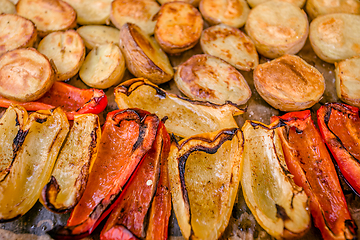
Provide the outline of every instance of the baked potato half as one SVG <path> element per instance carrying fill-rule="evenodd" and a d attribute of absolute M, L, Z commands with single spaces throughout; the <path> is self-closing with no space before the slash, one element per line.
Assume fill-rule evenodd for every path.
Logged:
<path fill-rule="evenodd" d="M 156 22 L 154 18 L 155 14 L 160 10 L 160 6 L 156 1 L 150 0 L 114 0 L 111 5 L 111 13 L 110 18 L 112 23 L 120 30 L 125 23 L 133 23 L 139 26 L 146 34 L 153 35 Z"/>
<path fill-rule="evenodd" d="M 174 211 L 182 234 L 185 239 L 194 239 L 215 240 L 219 238 L 228 224 L 236 197 L 240 179 L 240 163 L 242 159 L 242 148 L 243 140 L 241 132 L 237 127 L 233 129 L 225 129 L 210 133 L 205 133 L 184 139 L 178 143 L 173 141 L 170 151 L 168 163 L 170 186 Z"/>
<path fill-rule="evenodd" d="M 83 41 L 80 35 L 75 31 L 75 30 L 71 29 L 64 32 L 54 32 L 49 34 L 41 40 L 38 46 L 38 51 L 46 56 L 50 60 L 54 63 L 56 69 L 55 73 L 55 77 L 56 81 L 64 81 L 69 79 L 75 75 L 79 70 L 84 61 L 85 57 L 85 46 Z"/>
<path fill-rule="evenodd" d="M 254 44 L 250 37 L 249 37 L 240 30 L 236 28 L 221 24 L 214 26 L 208 28 L 203 31 L 200 40 L 201 47 L 204 53 L 218 57 L 226 61 L 232 65 L 236 68 L 240 70 L 247 71 L 253 70 L 257 66 L 259 62 L 259 58 Z"/>
<path fill-rule="evenodd" d="M 120 35 L 120 48 L 125 58 L 127 67 L 132 74 L 137 77 L 142 77 L 146 78 L 152 82 L 156 84 L 160 84 L 168 81 L 173 78 L 174 72 L 169 60 L 166 54 L 162 50 L 159 45 L 155 40 L 155 39 L 149 36 L 144 32 L 136 25 L 131 23 L 127 23 L 121 28 Z"/>
<path fill-rule="evenodd" d="M 120 33 L 120 31 L 116 28 L 108 26 L 98 25 L 86 25 L 88 26 L 83 26 L 79 28 L 76 30 L 83 40 L 86 47 L 87 48 L 91 50 L 92 49 L 96 46 L 103 45 L 103 44 L 112 43 L 118 45 L 119 45 Z"/>
<path fill-rule="evenodd" d="M 343 13 L 356 14 L 360 14 L 360 2 L 357 0 L 330 0 L 332 1 L 326 0 L 307 0 L 306 5 L 306 11 L 311 19 L 314 19 L 319 16 L 334 13 Z"/>
<path fill-rule="evenodd" d="M 344 60 L 356 56 L 360 56 L 360 45 L 359 41 L 360 37 L 360 15 L 341 13 L 336 13 L 319 16 L 310 23 L 310 32 L 309 37 L 311 45 L 314 51 L 319 58 L 327 62 L 332 63 Z"/>
<path fill-rule="evenodd" d="M 250 11 L 250 9 L 245 0 L 203 0 L 200 2 L 199 9 L 205 20 L 212 25 L 220 24 L 222 23 L 232 27 L 238 28 L 242 27 L 245 23 L 248 15 Z"/>
<path fill-rule="evenodd" d="M 286 54 L 297 54 L 304 45 L 309 32 L 309 24 L 306 13 L 298 7 L 290 3 L 281 1 L 268 1 L 259 5 L 252 9 L 248 16 L 245 26 L 246 31 L 255 44 L 257 51 L 262 55 L 268 58 L 274 58 L 282 56 Z"/>
<path fill-rule="evenodd" d="M 319 101 L 325 90 L 325 80 L 321 73 L 315 68 L 296 55 L 287 55 L 263 64 L 258 65 L 253 74 L 255 88 L 262 98 L 273 107 L 282 111 L 296 111 L 305 109 L 311 107 Z"/>
<path fill-rule="evenodd" d="M 21 0 L 17 3 L 16 8 L 17 14 L 26 18 L 32 21 L 35 25 L 38 31 L 39 35 L 43 37 L 51 32 L 65 30 L 72 28 L 76 26 L 76 13 L 74 9 L 67 3 L 61 0 Z"/>
<path fill-rule="evenodd" d="M 15 14 L 16 12 L 15 4 L 10 1 L 11 0 L 0 0 L 0 14 L 4 13 L 7 14 Z"/>
<path fill-rule="evenodd" d="M 79 72 L 79 75 L 82 81 L 87 85 L 91 87 L 103 89 L 116 85 L 120 83 L 124 75 L 126 69 L 125 66 L 125 60 L 118 46 L 111 43 L 102 45 L 96 46 L 87 56 Z"/>
<path fill-rule="evenodd" d="M 54 72 L 48 59 L 34 48 L 20 48 L 22 49 L 17 49 L 7 52 L 0 57 L 0 95 L 9 99 L 21 102 L 33 101 L 38 99 L 46 93 L 50 89 L 54 82 Z"/>
<path fill-rule="evenodd" d="M 360 57 L 355 57 L 336 63 L 335 64 L 335 76 L 336 88 L 337 96 L 344 102 L 357 107 L 360 107 Z"/>
<path fill-rule="evenodd" d="M 203 20 L 199 11 L 194 7 L 192 5 L 185 2 L 169 2 L 162 5 L 160 10 L 156 17 L 157 20 L 155 28 L 155 37 L 157 41 L 165 52 L 172 54 L 175 54 L 183 52 L 195 46 L 200 38 L 203 27 Z"/>
<path fill-rule="evenodd" d="M 20 48 L 32 47 L 37 38 L 37 31 L 34 24 L 29 20 L 18 15 L 12 14 L 1 14 L 0 17 L 0 57 L 4 53 L 8 51 Z"/>

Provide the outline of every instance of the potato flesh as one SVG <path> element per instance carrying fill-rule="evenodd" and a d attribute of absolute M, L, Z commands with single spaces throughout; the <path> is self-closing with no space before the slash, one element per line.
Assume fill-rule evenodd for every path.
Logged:
<path fill-rule="evenodd" d="M 111 43 L 118 45 L 119 45 L 120 34 L 119 30 L 113 27 L 98 25 L 89 25 L 87 26 L 83 26 L 77 29 L 77 31 L 80 35 L 84 41 L 85 45 L 88 49 L 92 49 L 96 46 Z"/>
<path fill-rule="evenodd" d="M 11 1 L 7 0 L 0 0 L 0 14 L 4 13 L 7 14 L 15 14 L 16 12 L 15 6 Z"/>

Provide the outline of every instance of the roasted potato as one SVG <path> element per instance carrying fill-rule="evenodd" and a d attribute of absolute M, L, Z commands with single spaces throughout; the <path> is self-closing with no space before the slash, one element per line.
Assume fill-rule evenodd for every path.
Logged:
<path fill-rule="evenodd" d="M 253 74 L 255 88 L 262 98 L 273 107 L 282 111 L 296 111 L 305 109 L 311 107 L 319 101 L 325 90 L 325 80 L 321 73 L 317 69 L 306 62 L 296 55 L 287 55 L 263 64 L 258 65 Z"/>
<path fill-rule="evenodd" d="M 319 16 L 322 15 L 333 13 L 341 13 L 360 14 L 360 2 L 357 0 L 307 0 L 306 5 L 306 11 L 311 19 L 314 19 Z"/>
<path fill-rule="evenodd" d="M 142 77 L 146 78 L 152 82 L 156 84 L 160 84 L 168 81 L 172 79 L 174 72 L 172 67 L 166 54 L 162 50 L 154 38 L 150 37 L 145 33 L 136 25 L 131 23 L 127 23 L 121 28 L 120 35 L 121 35 L 120 42 L 120 48 L 125 58 L 127 67 L 132 74 L 137 77 Z"/>
<path fill-rule="evenodd" d="M 197 134 L 216 131 L 221 129 L 238 127 L 233 117 L 243 113 L 243 111 L 231 104 L 218 105 L 207 102 L 193 101 L 167 92 L 148 81 L 140 78 L 129 80 L 116 87 L 114 91 L 116 103 L 120 109 L 131 108 L 140 108 L 155 114 L 161 119 L 167 117 L 165 124 L 167 131 L 173 133 L 178 136 L 185 137 L 189 137 Z"/>
<path fill-rule="evenodd" d="M 124 75 L 125 71 L 125 60 L 118 46 L 109 42 L 108 44 L 96 46 L 87 56 L 80 70 L 79 75 L 82 81 L 87 85 L 91 87 L 103 89 L 116 85 L 120 83 Z"/>
<path fill-rule="evenodd" d="M 178 143 L 173 141 L 170 151 L 168 162 L 170 186 L 174 211 L 182 234 L 185 239 L 194 239 L 215 240 L 219 238 L 228 224 L 236 197 L 240 179 L 240 164 L 242 160 L 242 148 L 243 140 L 241 132 L 237 127 L 233 129 L 226 129 L 211 133 L 207 133 L 201 134 L 184 139 Z"/>
<path fill-rule="evenodd" d="M 8 51 L 13 50 L 20 47 L 24 48 L 28 47 L 32 47 L 37 38 L 37 31 L 34 24 L 29 20 L 20 16 L 11 14 L 0 14 L 0 55 Z"/>
<path fill-rule="evenodd" d="M 360 57 L 356 57 L 349 59 L 336 63 L 335 64 L 335 72 L 336 88 L 337 96 L 344 102 L 357 107 L 360 107 Z"/>
<path fill-rule="evenodd" d="M 201 0 L 182 0 L 182 1 L 193 5 L 194 7 L 198 7 L 199 4 Z M 159 3 L 163 5 L 164 4 L 170 2 L 179 1 L 177 0 L 157 0 Z"/>
<path fill-rule="evenodd" d="M 299 7 L 299 8 L 303 8 L 305 4 L 306 0 L 281 0 L 279 1 L 283 1 L 291 3 Z M 269 1 L 270 0 L 247 0 L 247 2 L 251 8 L 253 8 L 262 3 Z"/>
<path fill-rule="evenodd" d="M 61 150 L 57 158 L 56 163 L 52 172 L 50 180 L 42 190 L 39 200 L 46 208 L 57 213 L 62 213 L 70 211 L 78 202 L 84 191 L 86 186 L 88 177 L 93 163 L 96 158 L 101 136 L 101 130 L 98 116 L 95 114 L 83 114 L 79 115 L 75 115 L 74 122 Z"/>
<path fill-rule="evenodd" d="M 201 35 L 203 28 L 203 20 L 198 10 L 190 4 L 183 2 L 170 2 L 163 5 L 162 6 L 159 12 L 156 16 L 157 20 L 155 28 L 155 37 L 157 41 L 165 52 L 172 54 L 180 53 L 189 49 L 195 46 L 199 39 Z"/>
<path fill-rule="evenodd" d="M 111 5 L 111 13 L 110 18 L 112 23 L 120 30 L 125 23 L 133 23 L 139 26 L 146 34 L 153 35 L 156 22 L 154 19 L 155 14 L 160 10 L 160 7 L 156 1 L 152 0 L 114 0 Z"/>
<path fill-rule="evenodd" d="M 77 31 L 84 41 L 86 47 L 91 50 L 92 49 L 96 46 L 102 45 L 103 44 L 112 43 L 118 45 L 119 45 L 120 34 L 119 30 L 113 27 L 98 25 L 86 25 L 88 26 L 83 26 L 77 29 Z"/>
<path fill-rule="evenodd" d="M 219 104 L 224 104 L 229 101 L 238 105 L 245 104 L 251 96 L 251 90 L 242 74 L 229 64 L 221 59 L 210 55 L 203 54 L 199 55 L 195 55 L 179 66 L 174 77 L 177 86 L 180 91 L 191 99 L 206 101 L 208 101 Z"/>
<path fill-rule="evenodd" d="M 77 23 L 82 24 L 80 25 L 97 24 L 109 24 L 111 5 L 112 0 L 63 0 L 73 7 L 77 14 Z"/>
<path fill-rule="evenodd" d="M 360 56 L 360 45 L 359 41 L 360 37 L 360 16 L 358 15 L 341 13 L 334 13 L 320 16 L 313 20 L 310 25 L 310 33 L 309 37 L 312 48 L 318 57 L 327 62 L 332 63 L 350 58 L 354 56 Z"/>
<path fill-rule="evenodd" d="M 245 34 L 237 28 L 231 27 L 222 24 L 206 28 L 202 33 L 200 40 L 201 47 L 204 53 L 218 57 L 226 61 L 232 65 L 237 69 L 245 71 L 249 71 L 253 69 L 257 66 L 259 62 L 259 58 L 254 44 L 252 40 Z"/>
<path fill-rule="evenodd" d="M 255 44 L 257 51 L 262 55 L 268 58 L 274 58 L 282 56 L 286 54 L 297 54 L 304 45 L 309 32 L 309 23 L 305 12 L 291 3 L 279 1 L 268 1 L 253 8 L 249 14 L 246 22 L 245 29 L 248 34 Z"/>
<path fill-rule="evenodd" d="M 64 81 L 74 76 L 79 70 L 81 66 L 84 61 L 85 55 L 85 46 L 83 41 L 79 34 L 74 30 L 71 29 L 64 32 L 54 32 L 49 34 L 41 40 L 38 46 L 38 51 L 46 56 L 50 60 L 52 60 L 56 67 L 55 78 L 58 81 Z"/>
<path fill-rule="evenodd" d="M 61 0 L 21 0 L 17 3 L 16 8 L 17 14 L 26 18 L 34 22 L 40 36 L 44 36 L 51 32 L 70 29 L 76 26 L 76 12 L 70 5 L 65 2 Z"/>
<path fill-rule="evenodd" d="M 14 14 L 16 13 L 16 9 L 14 3 L 13 3 L 9 0 L 0 0 L 0 14 L 4 13 L 7 14 Z"/>
<path fill-rule="evenodd" d="M 212 25 L 214 25 L 222 23 L 232 27 L 239 28 L 244 25 L 250 10 L 245 0 L 202 0 L 199 5 L 199 9 L 204 19 Z"/>
<path fill-rule="evenodd" d="M 37 100 L 50 89 L 54 82 L 54 73 L 49 60 L 35 49 L 31 48 L 27 48 L 23 49 L 18 49 L 7 52 L 0 57 L 0 95 L 12 100 L 23 102 Z"/>

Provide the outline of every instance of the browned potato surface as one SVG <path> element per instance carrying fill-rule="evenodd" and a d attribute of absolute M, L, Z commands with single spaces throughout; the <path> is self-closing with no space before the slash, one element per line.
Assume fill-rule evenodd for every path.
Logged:
<path fill-rule="evenodd" d="M 92 49 L 96 46 L 102 45 L 103 44 L 112 43 L 118 45 L 119 45 L 120 34 L 119 30 L 113 27 L 100 25 L 86 25 L 88 26 L 83 26 L 77 29 L 77 31 L 80 35 L 84 41 L 85 45 L 88 49 Z"/>
<path fill-rule="evenodd" d="M 156 13 L 160 10 L 160 6 L 156 1 L 152 0 L 113 0 L 111 7 L 111 13 L 110 18 L 112 23 L 119 29 L 127 22 L 137 24 L 147 35 L 153 35 L 156 21 L 153 19 Z"/>
<path fill-rule="evenodd" d="M 157 16 L 157 20 L 155 28 L 155 37 L 157 41 L 165 52 L 172 54 L 180 53 L 193 47 L 198 41 L 201 35 L 203 28 L 203 20 L 200 13 L 196 8 L 189 4 L 184 2 L 170 2 L 162 5 L 161 9 Z"/>
<path fill-rule="evenodd" d="M 182 2 L 185 2 L 191 4 L 196 7 L 198 6 L 201 0 L 182 0 Z M 165 3 L 178 1 L 180 0 L 159 0 L 157 1 L 161 4 L 165 4 Z"/>
<path fill-rule="evenodd" d="M 64 32 L 54 32 L 48 35 L 41 40 L 38 46 L 38 51 L 46 56 L 50 60 L 54 62 L 56 68 L 55 77 L 57 81 L 63 81 L 68 79 L 74 76 L 79 70 L 84 60 L 85 56 L 85 46 L 83 41 L 79 34 L 74 30 L 71 29 Z"/>
<path fill-rule="evenodd" d="M 319 101 L 325 90 L 325 80 L 321 73 L 314 67 L 307 63 L 299 57 L 294 55 L 286 55 L 270 62 L 258 65 L 254 72 L 254 82 L 256 89 L 263 99 L 273 107 L 282 111 L 297 111 L 312 107 L 315 104 Z"/>
<path fill-rule="evenodd" d="M 306 5 L 306 11 L 311 19 L 314 19 L 319 16 L 322 15 L 333 13 L 341 13 L 360 14 L 360 1 L 358 0 L 307 0 Z"/>
<path fill-rule="evenodd" d="M 35 49 L 31 48 L 26 48 L 24 49 L 18 49 L 7 52 L 0 57 L 0 94 L 5 97 L 13 100 L 22 102 L 29 101 L 33 101 L 38 99 L 50 89 L 54 81 L 54 73 L 49 60 Z"/>
<path fill-rule="evenodd" d="M 44 36 L 51 32 L 62 30 L 66 30 L 72 28 L 76 26 L 76 13 L 74 9 L 67 3 L 60 0 L 20 0 L 16 6 L 16 10 L 19 15 L 24 17 L 33 21 L 36 26 L 37 30 L 39 31 L 39 35 Z"/>
<path fill-rule="evenodd" d="M 137 77 L 142 77 L 146 78 L 152 82 L 156 84 L 160 84 L 168 81 L 173 78 L 174 73 L 172 67 L 166 54 L 162 50 L 159 45 L 154 38 L 150 37 L 145 33 L 137 26 L 131 23 L 127 23 L 121 28 L 120 35 L 120 47 L 124 55 L 126 62 L 127 67 L 131 73 Z"/>
<path fill-rule="evenodd" d="M 9 0 L 0 0 L 0 14 L 4 13 L 7 14 L 15 14 L 16 11 L 14 3 L 13 3 Z"/>
<path fill-rule="evenodd" d="M 2 14 L 0 17 L 0 55 L 8 51 L 13 50 L 17 48 L 24 47 L 22 48 L 28 47 L 32 47 L 37 38 L 37 31 L 33 23 L 29 20 L 20 16 L 11 14 Z"/>
<path fill-rule="evenodd" d="M 279 0 L 281 1 L 288 2 L 293 4 L 299 7 L 299 8 L 303 8 L 303 7 L 305 4 L 306 0 Z M 260 4 L 265 3 L 263 2 L 272 1 L 270 0 L 247 0 L 247 2 L 251 8 L 253 8 Z"/>

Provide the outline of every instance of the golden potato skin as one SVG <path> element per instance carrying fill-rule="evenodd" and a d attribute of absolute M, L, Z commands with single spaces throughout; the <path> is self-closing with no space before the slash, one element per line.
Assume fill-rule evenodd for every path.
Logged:
<path fill-rule="evenodd" d="M 319 16 L 322 15 L 334 13 L 341 13 L 360 14 L 360 2 L 357 0 L 307 0 L 306 5 L 306 11 L 311 19 L 314 19 Z"/>
<path fill-rule="evenodd" d="M 147 35 L 153 35 L 156 22 L 154 19 L 155 14 L 160 10 L 160 7 L 156 1 L 152 0 L 113 0 L 111 7 L 111 11 L 110 18 L 112 23 L 120 30 L 124 24 L 128 22 L 133 23 L 139 26 Z"/>
<path fill-rule="evenodd" d="M 327 62 L 332 63 L 344 60 L 356 56 L 360 56 L 360 16 L 358 15 L 342 13 L 334 13 L 320 16 L 313 20 L 310 25 L 310 32 L 309 37 L 311 45 L 314 51 L 319 58 Z"/>
<path fill-rule="evenodd" d="M 226 61 L 232 65 L 239 70 L 248 71 L 252 70 L 258 65 L 259 59 L 255 46 L 252 40 L 245 34 L 240 30 L 236 28 L 227 26 L 223 24 L 218 25 L 214 26 L 208 28 L 203 31 L 200 40 L 201 47 L 204 53 L 218 57 Z"/>
<path fill-rule="evenodd" d="M 249 14 L 245 27 L 246 31 L 255 44 L 257 51 L 262 55 L 268 58 L 274 58 L 282 56 L 286 54 L 297 54 L 304 45 L 309 32 L 309 25 L 307 17 L 304 11 L 291 3 L 279 1 L 268 1 L 253 8 Z"/>
<path fill-rule="evenodd" d="M 22 48 L 7 52 L 0 57 L 0 94 L 9 99 L 22 102 L 37 100 L 50 89 L 54 81 L 54 72 L 48 59 L 34 48 Z"/>
<path fill-rule="evenodd" d="M 199 4 L 201 0 L 182 0 L 182 2 L 185 2 L 193 5 L 194 7 L 198 7 Z M 165 4 L 165 3 L 178 1 L 180 0 L 157 0 L 161 5 Z"/>
<path fill-rule="evenodd" d="M 288 2 L 293 4 L 299 7 L 299 8 L 303 8 L 305 4 L 306 0 L 278 0 L 281 1 Z M 247 2 L 251 8 L 253 8 L 260 4 L 265 3 L 263 2 L 272 1 L 270 0 L 247 0 Z"/>
<path fill-rule="evenodd" d="M 344 102 L 357 107 L 360 107 L 360 57 L 355 57 L 336 63 L 335 64 L 335 72 L 336 88 L 337 96 Z"/>
<path fill-rule="evenodd" d="M 162 50 L 155 40 L 147 35 L 136 25 L 131 23 L 127 23 L 121 28 L 120 33 L 120 48 L 124 56 L 126 61 L 126 65 L 130 72 L 137 77 L 142 77 L 146 78 L 152 82 L 156 84 L 160 84 L 171 80 L 174 74 L 172 67 L 166 54 Z"/>
<path fill-rule="evenodd" d="M 251 90 L 241 73 L 239 72 L 233 67 L 222 59 L 210 55 L 203 54 L 199 55 L 194 55 L 181 65 L 179 65 L 176 73 L 174 79 L 179 90 L 189 98 L 197 100 L 208 101 L 219 104 L 224 104 L 229 101 L 238 105 L 245 104 L 251 96 Z"/>
<path fill-rule="evenodd" d="M 254 84 L 257 91 L 263 99 L 273 107 L 282 111 L 297 111 L 309 108 L 318 102 L 323 94 L 325 89 L 325 81 L 323 76 L 318 70 L 307 63 L 299 57 L 294 55 L 286 55 L 270 62 L 258 65 L 254 72 Z"/>
<path fill-rule="evenodd" d="M 16 9 L 14 3 L 13 3 L 9 0 L 0 0 L 0 14 L 4 13 L 7 14 L 14 14 L 16 13 Z"/>
<path fill-rule="evenodd" d="M 32 47 L 37 38 L 37 31 L 34 24 L 29 20 L 20 16 L 12 14 L 0 14 L 0 55 L 8 51 L 13 50 L 17 48 L 23 48 Z"/>
<path fill-rule="evenodd" d="M 169 3 L 165 3 L 161 8 L 159 12 L 156 16 L 157 20 L 155 28 L 155 38 L 165 52 L 172 54 L 175 54 L 183 52 L 195 46 L 199 39 L 201 35 L 203 28 L 203 20 L 200 13 L 196 8 L 189 4 L 184 2 L 171 2 Z"/>
<path fill-rule="evenodd" d="M 222 23 L 232 27 L 239 28 L 244 25 L 250 10 L 245 0 L 202 0 L 199 5 L 199 9 L 204 19 L 212 25 L 214 25 Z"/>
<path fill-rule="evenodd" d="M 104 44 L 111 43 L 118 45 L 119 45 L 120 33 L 120 31 L 116 28 L 108 26 L 98 25 L 88 25 L 80 27 L 76 30 L 80 35 L 84 41 L 85 47 L 91 50 L 92 49 L 96 46 Z"/>

